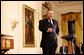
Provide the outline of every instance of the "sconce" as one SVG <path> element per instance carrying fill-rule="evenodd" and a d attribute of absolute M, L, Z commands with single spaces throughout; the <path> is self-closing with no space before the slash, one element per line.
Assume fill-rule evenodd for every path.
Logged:
<path fill-rule="evenodd" d="M 16 29 L 16 25 L 20 22 L 15 20 L 12 22 L 12 27 L 11 27 L 13 31 L 15 27 Z"/>

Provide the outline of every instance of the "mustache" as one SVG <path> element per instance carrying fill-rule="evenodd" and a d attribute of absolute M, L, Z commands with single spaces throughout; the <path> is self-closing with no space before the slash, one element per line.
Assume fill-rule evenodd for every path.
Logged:
<path fill-rule="evenodd" d="M 49 16 L 52 17 L 52 15 Z"/>

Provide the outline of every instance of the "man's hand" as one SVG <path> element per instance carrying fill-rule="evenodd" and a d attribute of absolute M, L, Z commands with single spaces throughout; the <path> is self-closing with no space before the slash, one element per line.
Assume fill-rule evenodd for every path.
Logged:
<path fill-rule="evenodd" d="M 80 52 L 80 54 L 83 54 L 83 52 Z"/>
<path fill-rule="evenodd" d="M 52 28 L 48 28 L 48 31 L 51 32 L 54 30 Z"/>

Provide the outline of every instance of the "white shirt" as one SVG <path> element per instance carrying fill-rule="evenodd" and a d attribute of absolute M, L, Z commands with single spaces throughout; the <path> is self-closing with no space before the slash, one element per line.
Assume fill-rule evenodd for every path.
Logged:
<path fill-rule="evenodd" d="M 52 25 L 53 23 L 52 19 L 51 19 L 49 19 L 48 22 L 50 22 L 50 20 L 51 20 L 51 23 Z"/>
<path fill-rule="evenodd" d="M 64 52 L 64 45 L 63 47 L 63 54 Z"/>
<path fill-rule="evenodd" d="M 51 20 L 51 22 L 52 26 L 53 24 L 53 23 L 52 19 L 51 19 L 49 19 L 48 22 L 50 22 L 50 21 Z M 47 32 L 49 32 L 48 29 Z"/>

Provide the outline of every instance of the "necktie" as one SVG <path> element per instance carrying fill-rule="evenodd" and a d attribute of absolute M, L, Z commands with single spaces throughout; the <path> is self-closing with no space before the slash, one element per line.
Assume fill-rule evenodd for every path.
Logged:
<path fill-rule="evenodd" d="M 50 20 L 49 21 L 52 25 L 52 21 Z"/>
<path fill-rule="evenodd" d="M 53 25 L 53 23 L 52 19 L 50 19 L 47 21 Z"/>

